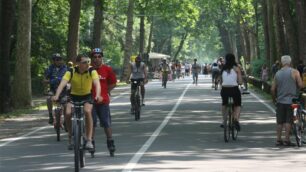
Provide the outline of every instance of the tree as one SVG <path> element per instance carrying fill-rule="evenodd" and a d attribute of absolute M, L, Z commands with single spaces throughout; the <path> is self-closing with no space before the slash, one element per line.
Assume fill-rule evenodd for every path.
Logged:
<path fill-rule="evenodd" d="M 13 84 L 12 95 L 13 107 L 26 107 L 31 106 L 32 102 L 31 79 L 30 62 L 31 56 L 30 58 L 31 42 L 31 18 L 32 0 L 22 0 L 17 2 L 18 7 L 17 9 L 18 13 L 17 32 L 16 55 L 16 60 L 14 77 Z"/>
<path fill-rule="evenodd" d="M 80 18 L 81 4 L 81 0 L 70 0 L 70 5 L 69 22 L 68 33 L 67 52 L 67 58 L 73 61 L 75 61 L 75 59 L 78 53 L 79 45 L 79 26 Z"/>
<path fill-rule="evenodd" d="M 129 0 L 128 8 L 127 13 L 127 23 L 125 40 L 124 55 L 123 71 L 122 75 L 120 79 L 122 81 L 126 81 L 129 76 L 127 76 L 127 75 L 129 68 L 130 58 L 132 54 L 132 51 L 133 39 L 132 35 L 133 31 L 133 20 L 134 4 L 134 0 Z"/>
<path fill-rule="evenodd" d="M 0 8 L 1 13 L 0 17 L 0 41 L 1 39 L 0 46 L 0 71 L 1 75 L 0 80 L 0 113 L 6 112 L 9 111 L 10 103 L 9 105 L 10 97 L 10 64 L 9 62 L 11 54 L 10 52 L 11 46 L 11 38 L 14 19 L 16 1 L 8 0 L 4 0 L 0 2 L 1 4 Z"/>

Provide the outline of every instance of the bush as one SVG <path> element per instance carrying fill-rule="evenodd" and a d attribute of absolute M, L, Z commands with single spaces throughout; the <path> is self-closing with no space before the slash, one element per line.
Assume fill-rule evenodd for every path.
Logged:
<path fill-rule="evenodd" d="M 263 59 L 257 59 L 252 61 L 250 67 L 251 65 L 251 75 L 257 77 L 259 77 L 260 79 L 261 69 L 262 65 L 266 63 L 267 62 Z"/>

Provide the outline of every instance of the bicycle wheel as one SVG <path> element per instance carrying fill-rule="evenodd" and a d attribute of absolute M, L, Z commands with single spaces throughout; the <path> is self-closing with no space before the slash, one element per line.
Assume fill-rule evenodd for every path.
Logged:
<path fill-rule="evenodd" d="M 215 81 L 215 87 L 214 85 L 215 90 L 218 90 L 218 82 L 216 78 Z"/>
<path fill-rule="evenodd" d="M 60 125 L 61 119 L 61 109 L 56 109 L 55 111 L 55 115 L 56 121 L 55 128 L 57 136 L 57 141 L 60 141 L 60 133 L 61 123 Z"/>
<path fill-rule="evenodd" d="M 74 134 L 73 138 L 74 136 L 74 158 L 75 168 L 75 172 L 79 172 L 80 163 L 79 165 L 80 159 L 80 129 L 79 122 L 75 122 L 73 128 L 74 126 L 73 130 Z"/>
<path fill-rule="evenodd" d="M 231 126 L 230 121 L 230 112 L 228 112 L 225 114 L 224 121 L 224 141 L 227 142 L 229 141 L 230 135 L 230 124 Z"/>
<path fill-rule="evenodd" d="M 302 143 L 302 132 L 301 127 L 297 124 L 299 123 L 295 123 L 291 126 L 293 127 L 293 132 L 297 143 L 298 147 L 301 147 Z"/>

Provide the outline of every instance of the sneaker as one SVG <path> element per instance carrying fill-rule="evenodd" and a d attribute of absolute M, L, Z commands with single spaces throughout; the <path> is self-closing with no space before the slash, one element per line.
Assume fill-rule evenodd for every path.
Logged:
<path fill-rule="evenodd" d="M 282 146 L 283 145 L 283 141 L 281 140 L 277 140 L 275 144 L 277 146 Z"/>
<path fill-rule="evenodd" d="M 93 149 L 94 147 L 92 143 L 92 141 L 87 141 L 86 145 L 85 146 L 86 149 Z"/>
<path fill-rule="evenodd" d="M 73 145 L 74 144 L 68 143 L 68 150 L 73 150 Z"/>

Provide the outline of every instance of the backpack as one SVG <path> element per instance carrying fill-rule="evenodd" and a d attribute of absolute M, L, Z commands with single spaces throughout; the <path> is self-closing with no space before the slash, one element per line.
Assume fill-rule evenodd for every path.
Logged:
<path fill-rule="evenodd" d="M 69 68 L 68 72 L 69 71 L 71 74 L 69 82 L 72 78 L 74 73 L 76 72 L 77 68 L 78 67 L 71 67 L 73 68 Z M 89 75 L 92 76 L 92 71 L 95 69 L 93 67 L 89 67 L 87 71 L 88 73 L 89 71 Z"/>

